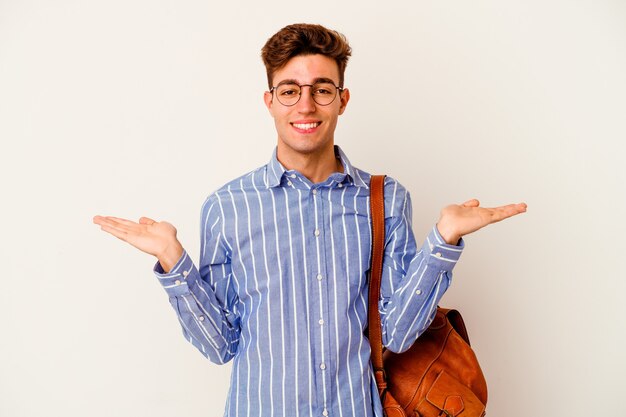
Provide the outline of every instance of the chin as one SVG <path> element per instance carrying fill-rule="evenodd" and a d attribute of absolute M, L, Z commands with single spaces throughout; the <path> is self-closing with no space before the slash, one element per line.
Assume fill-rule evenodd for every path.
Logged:
<path fill-rule="evenodd" d="M 290 138 L 290 140 L 282 141 L 284 146 L 295 151 L 305 153 L 310 153 L 324 148 L 325 147 L 324 143 L 319 142 L 319 141 L 312 138 L 300 137 L 295 138 Z"/>
<path fill-rule="evenodd" d="M 324 150 L 326 147 L 326 145 L 307 143 L 304 144 L 298 144 L 295 146 L 290 146 L 292 147 L 290 148 L 299 153 L 307 154 L 311 154 L 320 151 Z"/>

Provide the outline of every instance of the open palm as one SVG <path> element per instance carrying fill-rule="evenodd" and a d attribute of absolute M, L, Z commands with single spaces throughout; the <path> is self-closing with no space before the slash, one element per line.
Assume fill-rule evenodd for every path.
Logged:
<path fill-rule="evenodd" d="M 441 216 L 437 226 L 442 236 L 448 243 L 455 244 L 461 237 L 476 231 L 490 224 L 495 223 L 515 215 L 525 212 L 528 206 L 524 203 L 512 204 L 491 208 L 480 207 L 480 202 L 476 199 L 471 199 L 460 205 L 455 204 L 445 207 L 441 212 Z"/>
<path fill-rule="evenodd" d="M 164 221 L 158 222 L 146 217 L 141 217 L 138 223 L 125 219 L 109 216 L 96 216 L 92 219 L 94 223 L 100 225 L 102 230 L 128 243 L 142 251 L 160 258 L 174 247 L 180 246 L 176 237 L 177 231 L 173 225 Z"/>

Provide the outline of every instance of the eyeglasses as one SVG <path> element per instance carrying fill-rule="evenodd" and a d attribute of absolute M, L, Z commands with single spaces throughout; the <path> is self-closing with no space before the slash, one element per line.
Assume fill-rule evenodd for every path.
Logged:
<path fill-rule="evenodd" d="M 313 100 L 319 105 L 326 106 L 330 104 L 335 100 L 338 91 L 343 91 L 343 88 L 337 86 L 331 82 L 318 82 L 314 84 L 305 84 L 301 85 L 290 82 L 286 82 L 270 88 L 270 93 L 275 91 L 278 101 L 285 106 L 293 106 L 300 100 L 303 87 L 310 87 Z"/>

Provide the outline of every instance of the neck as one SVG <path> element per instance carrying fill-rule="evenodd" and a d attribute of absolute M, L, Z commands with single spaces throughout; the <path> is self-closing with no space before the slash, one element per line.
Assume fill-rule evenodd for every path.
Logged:
<path fill-rule="evenodd" d="M 336 158 L 333 146 L 319 153 L 313 153 L 309 154 L 288 152 L 283 152 L 280 145 L 277 150 L 277 158 L 284 167 L 289 170 L 295 170 L 301 173 L 313 183 L 319 183 L 325 181 L 332 173 L 339 172 L 343 172 L 343 167 L 340 160 Z"/>

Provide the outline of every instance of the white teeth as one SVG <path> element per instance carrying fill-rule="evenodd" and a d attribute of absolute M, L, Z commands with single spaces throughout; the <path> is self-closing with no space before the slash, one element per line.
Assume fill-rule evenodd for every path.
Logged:
<path fill-rule="evenodd" d="M 306 130 L 314 128 L 318 126 L 319 124 L 320 123 L 315 123 L 299 124 L 295 124 L 294 122 L 293 126 L 299 129 Z"/>

